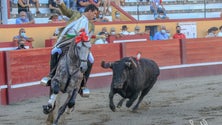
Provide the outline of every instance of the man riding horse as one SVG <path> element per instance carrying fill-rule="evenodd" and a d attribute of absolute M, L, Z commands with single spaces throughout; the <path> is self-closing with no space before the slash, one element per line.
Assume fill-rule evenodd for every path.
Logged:
<path fill-rule="evenodd" d="M 60 2 L 59 6 L 64 14 L 71 18 L 70 19 L 69 24 L 64 28 L 60 34 L 56 43 L 53 47 L 52 51 L 51 52 L 50 71 L 48 77 L 46 77 L 42 78 L 41 83 L 42 84 L 46 86 L 50 86 L 51 82 L 51 80 L 55 74 L 57 68 L 57 64 L 60 57 L 64 55 L 68 50 L 70 44 L 70 40 L 65 40 L 68 39 L 78 36 L 78 34 L 81 30 L 85 29 L 84 30 L 89 39 L 92 36 L 94 28 L 93 24 L 91 23 L 94 18 L 98 12 L 98 8 L 95 5 L 91 4 L 86 7 L 85 11 L 82 15 L 82 17 L 78 12 L 72 11 L 68 11 L 64 5 L 64 3 L 62 2 Z M 84 78 L 81 84 L 81 89 L 83 89 L 86 87 L 86 83 L 89 77 L 92 67 L 94 60 L 92 53 L 90 53 L 88 57 L 88 65 L 87 70 L 84 74 Z M 79 19 L 76 19 L 76 17 L 79 17 Z"/>

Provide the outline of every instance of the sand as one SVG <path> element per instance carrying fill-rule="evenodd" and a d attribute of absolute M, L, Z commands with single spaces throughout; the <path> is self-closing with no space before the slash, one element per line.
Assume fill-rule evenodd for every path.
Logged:
<path fill-rule="evenodd" d="M 65 116 L 65 121 L 64 125 L 191 125 L 189 121 L 193 121 L 194 125 L 201 125 L 200 122 L 203 118 L 207 121 L 208 125 L 222 125 L 222 85 L 222 75 L 215 76 L 200 77 L 158 81 L 151 90 L 149 94 L 145 97 L 139 108 L 138 112 L 132 112 L 130 107 L 129 109 L 125 107 L 125 102 L 122 107 L 115 112 L 112 112 L 109 108 L 108 93 L 109 95 L 109 87 L 105 88 L 91 90 L 91 94 L 89 98 L 83 98 L 79 96 L 77 98 L 75 110 L 70 114 Z M 6 106 L 0 106 L 0 125 L 45 125 L 46 123 L 47 115 L 43 114 L 42 109 L 42 105 L 46 104 L 48 100 L 47 96 L 42 97 L 34 98 Z M 120 98 L 117 94 L 114 98 L 116 105 Z"/>

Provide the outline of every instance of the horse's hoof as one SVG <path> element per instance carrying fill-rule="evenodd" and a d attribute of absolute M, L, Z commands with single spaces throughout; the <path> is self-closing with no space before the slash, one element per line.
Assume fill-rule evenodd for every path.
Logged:
<path fill-rule="evenodd" d="M 66 113 L 69 114 L 74 111 L 74 105 L 72 108 L 68 108 L 67 106 L 66 110 Z"/>
<path fill-rule="evenodd" d="M 43 77 L 40 82 L 41 85 L 46 86 L 50 86 L 51 82 L 51 78 L 49 77 Z"/>
<path fill-rule="evenodd" d="M 45 105 L 41 106 L 43 107 L 43 112 L 44 114 L 48 114 L 53 110 L 52 105 L 48 104 L 49 105 Z"/>

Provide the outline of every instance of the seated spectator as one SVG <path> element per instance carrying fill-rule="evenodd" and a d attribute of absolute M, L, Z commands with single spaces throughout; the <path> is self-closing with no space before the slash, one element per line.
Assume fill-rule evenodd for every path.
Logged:
<path fill-rule="evenodd" d="M 150 40 L 153 40 L 153 36 L 151 35 L 151 31 L 149 26 L 146 26 L 145 29 L 144 33 L 149 35 Z"/>
<path fill-rule="evenodd" d="M 108 0 L 104 0 L 103 5 L 103 14 L 107 16 L 111 14 L 110 7 L 110 2 L 112 1 Z"/>
<path fill-rule="evenodd" d="M 185 39 L 186 38 L 185 34 L 181 33 L 181 27 L 180 26 L 176 26 L 176 32 L 173 36 L 173 39 Z"/>
<path fill-rule="evenodd" d="M 120 35 L 130 35 L 130 31 L 129 33 L 128 29 L 126 25 L 123 25 L 121 30 Z"/>
<path fill-rule="evenodd" d="M 77 4 L 76 7 L 77 5 L 77 10 L 81 13 L 83 13 L 85 10 L 86 6 L 87 6 L 92 3 L 88 0 L 77 0 Z"/>
<path fill-rule="evenodd" d="M 100 32 L 98 35 L 96 40 L 94 44 L 107 44 L 108 43 L 106 39 L 107 39 L 106 33 L 104 32 Z"/>
<path fill-rule="evenodd" d="M 120 0 L 120 5 L 123 6 L 125 5 L 125 0 Z"/>
<path fill-rule="evenodd" d="M 113 21 L 121 21 L 120 14 L 117 10 L 115 13 L 115 17 L 114 17 Z"/>
<path fill-rule="evenodd" d="M 161 1 L 162 0 L 150 0 L 150 10 L 154 15 L 154 19 L 158 19 L 158 13 L 162 11 L 164 16 L 166 17 L 166 11 Z"/>
<path fill-rule="evenodd" d="M 122 5 L 121 4 L 121 1 L 120 3 L 121 0 L 114 0 L 115 4 L 118 6 Z"/>
<path fill-rule="evenodd" d="M 101 2 L 101 0 L 88 0 L 92 3 L 90 4 L 93 4 L 98 7 L 100 6 Z"/>
<path fill-rule="evenodd" d="M 217 35 L 218 28 L 216 27 L 210 27 L 212 28 L 208 29 L 208 34 L 204 37 L 208 38 L 212 37 L 216 37 Z"/>
<path fill-rule="evenodd" d="M 169 19 L 170 18 L 165 15 L 163 10 L 159 10 L 158 13 L 158 15 L 156 19 L 159 20 Z"/>
<path fill-rule="evenodd" d="M 77 1 L 74 0 L 63 0 L 63 1 L 65 4 L 67 8 L 74 10 L 75 6 L 75 2 Z"/>
<path fill-rule="evenodd" d="M 19 34 L 18 35 L 13 37 L 13 41 L 18 43 L 18 49 L 25 49 L 25 46 L 24 46 L 26 42 L 33 42 L 34 41 L 32 37 L 30 37 L 26 36 L 26 32 L 24 28 L 20 28 L 22 29 L 19 29 Z"/>
<path fill-rule="evenodd" d="M 140 29 L 140 27 L 139 26 L 135 26 L 134 32 L 129 33 L 132 35 L 141 34 Z"/>
<path fill-rule="evenodd" d="M 50 21 L 47 23 L 64 23 L 65 21 L 66 20 L 60 19 L 59 20 L 59 16 L 57 14 L 53 14 L 49 19 Z"/>
<path fill-rule="evenodd" d="M 51 13 L 56 13 L 59 14 L 57 13 L 61 14 L 61 12 L 55 0 L 48 0 L 48 2 L 49 8 Z"/>
<path fill-rule="evenodd" d="M 109 34 L 112 35 L 116 35 L 116 32 L 115 27 L 111 27 L 110 32 Z"/>
<path fill-rule="evenodd" d="M 153 38 L 153 40 L 168 40 L 169 38 L 169 36 L 166 31 L 166 27 L 165 26 L 161 26 L 161 27 L 160 31 L 156 32 Z"/>
<path fill-rule="evenodd" d="M 222 26 L 220 26 L 219 29 L 219 31 L 217 35 L 218 37 L 222 37 Z"/>
<path fill-rule="evenodd" d="M 18 0 L 18 13 L 22 12 L 20 11 L 25 11 L 26 12 L 30 11 L 29 8 L 30 8 L 30 4 L 35 4 L 36 10 L 36 14 L 40 14 L 39 7 L 40 3 L 39 5 L 39 0 Z"/>
<path fill-rule="evenodd" d="M 19 17 L 17 18 L 16 19 L 16 24 L 33 24 L 36 22 L 33 20 L 30 21 L 27 16 L 26 13 L 27 12 L 22 11 L 19 13 Z"/>
<path fill-rule="evenodd" d="M 98 14 L 97 19 L 96 17 L 95 21 L 100 22 L 109 22 L 109 19 L 103 16 L 102 12 L 100 11 Z"/>

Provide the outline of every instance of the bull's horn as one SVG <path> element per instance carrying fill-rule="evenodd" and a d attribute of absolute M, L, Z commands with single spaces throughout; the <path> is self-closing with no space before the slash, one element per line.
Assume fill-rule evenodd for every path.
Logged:
<path fill-rule="evenodd" d="M 137 68 L 137 64 L 136 63 L 133 59 L 133 58 L 130 57 L 130 61 L 131 61 L 133 66 L 136 68 Z"/>
<path fill-rule="evenodd" d="M 111 68 L 112 64 L 111 62 L 109 63 L 107 63 L 104 61 L 101 62 L 101 67 L 106 68 Z"/>

